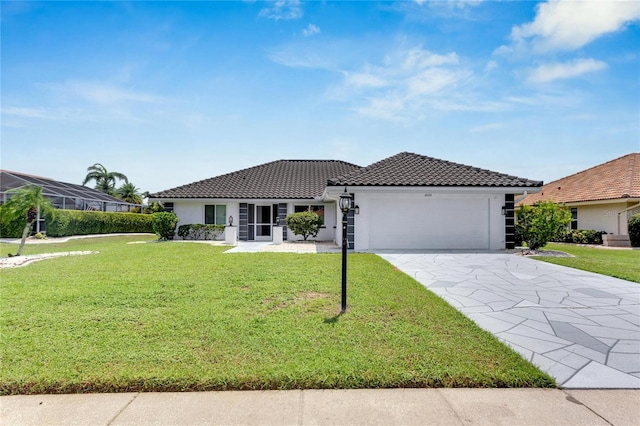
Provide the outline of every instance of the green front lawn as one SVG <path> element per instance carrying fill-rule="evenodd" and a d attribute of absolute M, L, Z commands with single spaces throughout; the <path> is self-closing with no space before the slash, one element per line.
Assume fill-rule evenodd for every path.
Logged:
<path fill-rule="evenodd" d="M 554 381 L 405 274 L 373 254 L 349 254 L 349 309 L 340 317 L 340 254 L 290 254 L 284 253 L 222 254 L 226 248 L 192 243 L 124 244 L 142 238 L 129 236 L 71 241 L 64 244 L 26 246 L 25 253 L 97 249 L 99 254 L 43 260 L 21 268 L 0 270 L 0 394 L 251 389 L 425 387 L 554 387 Z M 3 244 L 0 249 L 3 255 L 16 249 Z"/>
<path fill-rule="evenodd" d="M 640 250 L 620 250 L 578 246 L 567 244 L 559 244 L 549 243 L 543 249 L 562 251 L 571 254 L 576 257 L 537 257 L 538 260 L 589 271 L 611 276 L 640 283 Z"/>

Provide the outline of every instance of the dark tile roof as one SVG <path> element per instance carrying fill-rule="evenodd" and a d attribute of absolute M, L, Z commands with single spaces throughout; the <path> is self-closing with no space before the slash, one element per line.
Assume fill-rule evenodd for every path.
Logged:
<path fill-rule="evenodd" d="M 360 168 L 360 166 L 341 161 L 327 160 L 278 160 L 238 171 L 151 194 L 149 198 L 217 198 L 240 199 L 311 199 L 321 196 L 327 184 L 328 179 L 349 173 Z"/>
<path fill-rule="evenodd" d="M 528 195 L 520 204 L 532 204 L 538 201 L 553 201 L 561 203 L 608 200 L 631 198 L 640 198 L 640 153 L 632 153 L 549 183 L 543 186 L 540 192 Z"/>
<path fill-rule="evenodd" d="M 542 186 L 542 181 L 534 181 L 474 167 L 407 152 L 403 152 L 363 168 L 330 180 L 329 185 L 338 186 L 432 186 L 476 187 L 537 187 Z"/>

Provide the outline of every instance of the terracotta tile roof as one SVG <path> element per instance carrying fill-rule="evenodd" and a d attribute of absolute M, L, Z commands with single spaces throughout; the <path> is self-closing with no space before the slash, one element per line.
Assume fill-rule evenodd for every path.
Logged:
<path fill-rule="evenodd" d="M 461 164 L 451 162 L 407 152 L 403 152 L 332 180 L 328 184 L 338 186 L 420 186 L 513 187 L 542 187 L 542 181 L 534 181 Z"/>
<path fill-rule="evenodd" d="M 149 198 L 218 198 L 241 199 L 311 199 L 321 196 L 329 179 L 360 169 L 360 166 L 341 161 L 329 160 L 278 160 L 238 171 L 151 194 Z"/>
<path fill-rule="evenodd" d="M 538 201 L 550 200 L 561 203 L 608 200 L 627 198 L 640 198 L 640 153 L 632 153 L 544 185 L 539 193 L 529 195 L 519 204 L 532 204 Z"/>

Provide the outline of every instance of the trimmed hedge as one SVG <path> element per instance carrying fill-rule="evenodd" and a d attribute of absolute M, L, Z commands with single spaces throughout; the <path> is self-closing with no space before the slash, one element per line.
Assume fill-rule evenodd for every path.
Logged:
<path fill-rule="evenodd" d="M 26 216 L 19 218 L 15 218 L 11 221 L 7 220 L 6 216 L 2 214 L 2 210 L 0 207 L 0 238 L 21 238 L 22 233 L 26 224 Z"/>
<path fill-rule="evenodd" d="M 78 235 L 121 233 L 153 233 L 151 215 L 130 213 L 103 212 L 72 210 L 61 210 L 55 211 L 55 218 L 50 215 L 45 215 L 46 228 L 46 235 L 52 237 L 58 237 Z"/>
<path fill-rule="evenodd" d="M 580 244 L 602 244 L 603 242 L 602 236 L 607 234 L 607 231 L 584 230 L 577 229 L 575 230 L 569 230 L 560 237 L 561 238 L 553 239 L 557 242 L 571 243 Z"/>
<path fill-rule="evenodd" d="M 640 212 L 630 217 L 628 221 L 628 232 L 632 247 L 640 247 Z"/>
<path fill-rule="evenodd" d="M 184 240 L 218 240 L 223 235 L 225 227 L 224 225 L 205 224 L 186 224 L 178 227 L 177 235 Z"/>

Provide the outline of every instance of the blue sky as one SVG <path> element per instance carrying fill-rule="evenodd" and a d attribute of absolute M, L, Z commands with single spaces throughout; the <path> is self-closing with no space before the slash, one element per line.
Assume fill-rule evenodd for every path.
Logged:
<path fill-rule="evenodd" d="M 547 182 L 640 149 L 640 3 L 633 1 L 566 2 L 422 1 L 376 2 L 305 2 L 280 0 L 275 2 L 1 2 L 1 168 L 80 184 L 88 167 L 97 162 L 125 174 L 139 189 L 154 192 L 278 159 L 339 159 L 365 166 L 403 150 Z"/>

